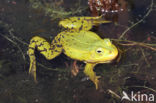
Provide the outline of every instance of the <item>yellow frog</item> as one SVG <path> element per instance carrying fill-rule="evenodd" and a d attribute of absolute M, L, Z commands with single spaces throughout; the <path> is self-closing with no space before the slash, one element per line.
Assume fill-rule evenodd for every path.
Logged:
<path fill-rule="evenodd" d="M 30 41 L 28 52 L 28 54 L 30 58 L 30 64 L 29 73 L 34 76 L 34 80 L 36 81 L 36 64 L 35 53 L 35 49 L 36 47 L 39 52 L 44 55 L 46 59 L 50 60 L 54 58 L 63 52 L 66 55 L 71 58 L 77 60 L 82 61 L 87 64 L 86 65 L 84 71 L 84 72 L 96 86 L 96 90 L 98 87 L 99 79 L 98 81 L 99 76 L 96 76 L 95 72 L 93 70 L 94 66 L 99 63 L 108 63 L 110 62 L 117 57 L 118 53 L 117 49 L 111 42 L 109 38 L 102 39 L 95 33 L 91 31 L 88 31 L 93 27 L 91 26 L 97 25 L 101 23 L 107 23 L 111 21 L 105 21 L 100 18 L 102 17 L 71 17 L 71 18 L 60 21 L 59 24 L 60 25 L 66 28 L 67 28 L 67 30 L 60 33 L 55 37 L 51 44 L 44 39 L 44 38 L 37 36 L 33 37 Z"/>

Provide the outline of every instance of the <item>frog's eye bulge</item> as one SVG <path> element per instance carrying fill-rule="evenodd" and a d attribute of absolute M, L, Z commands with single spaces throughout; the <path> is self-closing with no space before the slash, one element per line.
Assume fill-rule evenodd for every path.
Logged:
<path fill-rule="evenodd" d="M 107 46 L 111 46 L 112 44 L 110 40 L 111 39 L 104 39 L 104 41 Z"/>

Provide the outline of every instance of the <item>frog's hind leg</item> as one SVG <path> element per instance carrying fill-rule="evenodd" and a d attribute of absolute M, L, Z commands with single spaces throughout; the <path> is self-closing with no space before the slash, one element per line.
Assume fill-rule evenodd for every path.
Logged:
<path fill-rule="evenodd" d="M 60 21 L 59 24 L 59 25 L 65 27 L 63 28 L 67 28 L 67 29 L 75 32 L 79 32 L 81 30 L 85 30 L 86 31 L 90 30 L 93 26 L 96 26 L 103 23 L 110 23 L 111 21 L 104 20 L 103 21 L 102 16 L 97 16 L 99 17 L 73 17 L 66 19 Z"/>
<path fill-rule="evenodd" d="M 84 73 L 86 74 L 95 85 L 96 89 L 98 89 L 99 80 L 97 80 L 101 77 L 100 76 L 96 76 L 96 74 L 93 70 L 93 69 L 96 64 L 88 63 L 87 63 L 85 67 Z"/>
<path fill-rule="evenodd" d="M 99 16 L 95 17 L 92 17 L 86 18 L 86 20 L 91 22 L 92 26 L 98 26 L 99 24 L 106 23 L 111 23 L 111 21 L 105 20 L 101 17 L 103 16 Z"/>
<path fill-rule="evenodd" d="M 45 56 L 46 59 L 50 60 L 54 58 L 60 54 L 61 54 L 62 50 L 62 47 L 59 40 L 55 39 L 56 40 L 53 40 L 52 44 L 51 44 L 44 39 L 44 38 L 37 36 L 33 37 L 30 41 L 30 42 L 28 50 L 28 54 L 30 59 L 30 63 L 29 72 L 32 76 L 33 75 L 35 81 L 37 82 L 36 79 L 36 62 L 35 53 L 35 49 L 36 47 L 38 51 Z"/>

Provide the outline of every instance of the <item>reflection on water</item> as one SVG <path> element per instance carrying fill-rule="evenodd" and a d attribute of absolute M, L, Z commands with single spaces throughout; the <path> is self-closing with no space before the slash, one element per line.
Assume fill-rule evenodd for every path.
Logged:
<path fill-rule="evenodd" d="M 52 103 L 50 102 L 59 103 L 97 103 L 119 103 L 120 99 L 113 94 L 107 92 L 108 89 L 112 91 L 120 97 L 123 90 L 128 92 L 132 90 L 136 92 L 141 90 L 141 93 L 155 93 L 156 87 L 155 77 L 156 73 L 155 67 L 156 45 L 155 29 L 156 25 L 155 19 L 156 17 L 156 12 L 155 5 L 152 0 L 130 0 L 126 1 L 127 5 L 127 10 L 118 14 L 118 22 L 107 24 L 103 24 L 92 29 L 102 37 L 114 38 L 113 42 L 121 51 L 121 58 L 118 62 L 114 62 L 110 64 L 98 64 L 95 70 L 97 74 L 101 75 L 100 81 L 101 89 L 96 91 L 92 82 L 85 77 L 81 69 L 77 77 L 71 77 L 70 69 L 73 61 L 64 55 L 63 54 L 54 59 L 55 60 L 48 61 L 41 55 L 37 52 L 36 54 L 38 63 L 37 66 L 38 70 L 37 71 L 38 84 L 34 84 L 33 78 L 28 75 L 29 61 L 27 54 L 27 47 L 31 37 L 37 35 L 44 37 L 50 41 L 63 29 L 57 26 L 60 19 L 73 16 L 89 16 L 91 15 L 88 4 L 85 0 L 77 0 L 75 1 L 65 0 L 1 0 L 0 2 L 0 74 L 0 101 L 3 103 L 34 103 L 32 102 L 41 103 Z M 84 68 L 84 64 L 80 62 L 77 63 Z M 124 40 L 121 42 L 117 41 Z"/>

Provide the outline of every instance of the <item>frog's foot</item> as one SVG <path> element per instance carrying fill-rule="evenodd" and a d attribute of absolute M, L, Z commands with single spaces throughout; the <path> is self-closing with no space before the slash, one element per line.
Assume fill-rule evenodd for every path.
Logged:
<path fill-rule="evenodd" d="M 97 91 L 98 87 L 99 81 L 98 79 L 102 76 L 95 76 L 95 78 L 94 76 L 92 80 L 95 85 Z"/>
<path fill-rule="evenodd" d="M 77 76 L 77 75 L 79 71 L 79 65 L 78 67 L 76 63 L 77 63 L 76 59 L 73 63 L 72 68 L 71 66 L 71 70 L 72 76 Z"/>
<path fill-rule="evenodd" d="M 34 61 L 30 61 L 29 74 L 33 76 L 34 77 L 34 81 L 37 83 L 36 76 L 36 60 L 32 60 Z"/>

